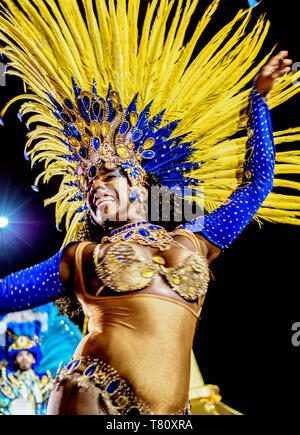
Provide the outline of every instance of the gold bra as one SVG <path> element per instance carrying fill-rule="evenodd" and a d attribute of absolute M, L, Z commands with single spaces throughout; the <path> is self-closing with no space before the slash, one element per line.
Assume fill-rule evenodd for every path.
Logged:
<path fill-rule="evenodd" d="M 97 245 L 93 255 L 96 272 L 99 279 L 103 285 L 96 294 L 98 295 L 106 287 L 120 293 L 140 290 L 148 287 L 158 274 L 164 276 L 171 288 L 177 293 L 185 299 L 189 301 L 194 301 L 206 294 L 209 282 L 209 270 L 207 262 L 200 252 L 189 251 L 191 252 L 183 262 L 171 267 L 165 267 L 165 261 L 163 257 L 157 255 L 152 257 L 152 261 L 141 258 L 137 253 L 134 245 L 124 242 L 119 242 L 109 247 L 101 261 L 99 261 L 101 245 Z M 182 232 L 176 231 L 177 234 L 187 235 Z M 185 249 L 187 248 L 175 241 L 178 244 Z"/>

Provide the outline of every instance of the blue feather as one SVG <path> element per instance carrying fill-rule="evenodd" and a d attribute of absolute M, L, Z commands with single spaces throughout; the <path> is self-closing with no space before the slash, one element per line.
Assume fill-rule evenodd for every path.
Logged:
<path fill-rule="evenodd" d="M 149 119 L 149 124 L 148 124 L 151 129 L 158 128 L 161 124 L 166 111 L 166 109 L 165 109 L 162 111 L 150 120 Z"/>
<path fill-rule="evenodd" d="M 108 122 L 111 122 L 113 119 L 113 103 L 111 99 L 111 95 L 112 87 L 110 82 L 109 85 L 109 86 L 106 100 L 108 104 L 108 110 L 109 108 L 108 115 Z"/>
<path fill-rule="evenodd" d="M 151 107 L 153 103 L 153 99 L 144 109 L 139 116 L 139 120 L 137 124 L 137 128 L 143 130 L 144 130 L 147 125 L 147 123 L 149 116 Z"/>
<path fill-rule="evenodd" d="M 85 107 L 83 103 L 81 98 L 77 98 L 77 103 L 78 107 L 80 110 L 81 114 L 85 117 L 88 122 L 90 122 L 90 118 L 88 112 Z"/>
<path fill-rule="evenodd" d="M 137 110 L 137 102 L 138 94 L 137 92 L 127 109 L 126 114 L 127 121 L 129 121 L 129 116 L 131 112 L 136 112 Z"/>
<path fill-rule="evenodd" d="M 74 91 L 76 98 L 80 95 L 81 91 L 81 90 L 77 85 L 73 77 L 72 78 L 72 82 Z"/>
<path fill-rule="evenodd" d="M 97 84 L 95 78 L 93 80 L 93 93 L 96 95 L 98 95 L 97 90 Z"/>
<path fill-rule="evenodd" d="M 177 127 L 181 120 L 176 120 L 178 121 L 174 121 L 167 125 L 156 131 L 156 136 L 154 137 L 161 138 L 159 137 L 165 138 L 169 138 L 174 131 Z"/>

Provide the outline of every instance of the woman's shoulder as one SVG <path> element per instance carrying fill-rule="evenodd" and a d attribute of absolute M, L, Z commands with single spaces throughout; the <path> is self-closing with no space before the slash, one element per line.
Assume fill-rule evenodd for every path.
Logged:
<path fill-rule="evenodd" d="M 202 253 L 202 255 L 206 257 L 207 253 L 207 248 L 205 242 L 202 238 L 190 231 L 185 229 L 175 229 L 171 234 L 177 242 L 181 243 L 183 246 L 191 250 L 195 250 Z"/>
<path fill-rule="evenodd" d="M 68 245 L 64 247 L 62 257 L 62 263 L 64 263 L 71 264 L 75 262 L 76 256 L 77 255 L 81 255 L 82 257 L 86 257 L 86 255 L 90 255 L 94 250 L 97 245 L 97 243 L 96 242 L 86 241 L 75 241 L 77 242 L 72 242 L 68 244 Z"/>

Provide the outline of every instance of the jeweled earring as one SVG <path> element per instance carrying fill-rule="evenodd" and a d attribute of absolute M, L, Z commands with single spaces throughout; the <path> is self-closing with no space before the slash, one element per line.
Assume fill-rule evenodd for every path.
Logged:
<path fill-rule="evenodd" d="M 138 197 L 138 193 L 136 189 L 135 189 L 133 190 L 132 190 L 129 196 L 129 199 L 131 203 L 135 202 Z"/>

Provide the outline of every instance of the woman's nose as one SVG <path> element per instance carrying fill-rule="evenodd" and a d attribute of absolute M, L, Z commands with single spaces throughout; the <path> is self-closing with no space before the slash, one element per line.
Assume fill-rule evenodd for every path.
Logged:
<path fill-rule="evenodd" d="M 100 177 L 95 180 L 94 181 L 92 185 L 92 189 L 95 190 L 96 190 L 102 187 L 103 188 L 105 188 L 106 184 L 104 180 Z"/>

